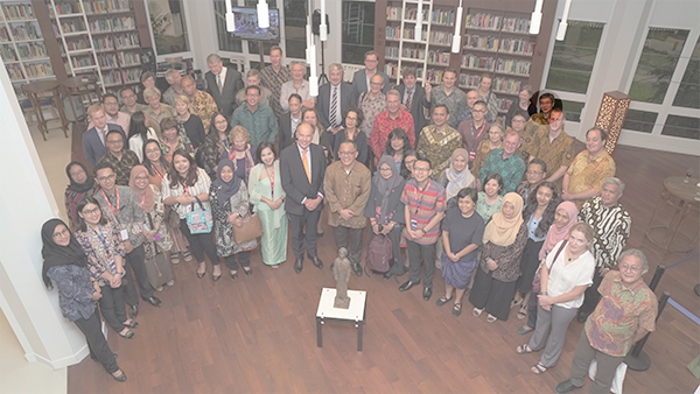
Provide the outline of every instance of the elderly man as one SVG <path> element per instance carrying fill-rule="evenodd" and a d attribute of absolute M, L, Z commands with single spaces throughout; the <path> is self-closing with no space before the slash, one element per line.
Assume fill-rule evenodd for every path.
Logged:
<path fill-rule="evenodd" d="M 125 148 L 124 140 L 120 131 L 112 130 L 107 133 L 106 138 L 107 153 L 97 162 L 96 167 L 108 165 L 112 168 L 116 176 L 116 185 L 128 186 L 130 175 L 132 168 L 141 162 L 135 152 Z"/>
<path fill-rule="evenodd" d="M 466 93 L 466 101 L 467 105 L 463 108 L 460 111 L 457 115 L 457 123 L 458 125 L 465 120 L 469 120 L 473 118 L 472 111 L 475 103 L 480 100 L 479 93 L 474 89 L 469 89 Z M 488 113 L 486 117 L 488 117 Z"/>
<path fill-rule="evenodd" d="M 131 114 L 119 111 L 119 102 L 115 94 L 107 93 L 102 98 L 102 105 L 106 118 L 107 123 L 120 126 L 126 135 L 129 136 L 129 130 Z M 90 129 L 96 125 L 91 120 L 87 128 Z"/>
<path fill-rule="evenodd" d="M 91 105 L 88 109 L 88 115 L 93 126 L 88 129 L 82 136 L 83 153 L 87 162 L 94 168 L 97 163 L 107 152 L 107 134 L 111 131 L 118 131 L 122 138 L 122 147 L 126 143 L 127 139 L 126 135 L 120 125 L 108 123 L 103 107 L 98 105 Z"/>
<path fill-rule="evenodd" d="M 548 169 L 548 176 L 547 181 L 561 187 L 562 179 L 573 159 L 574 155 L 574 139 L 564 131 L 565 115 L 560 109 L 553 109 L 549 119 L 549 126 L 541 126 L 537 132 L 530 145 L 530 160 L 536 157 L 541 159 L 545 162 Z"/>
<path fill-rule="evenodd" d="M 279 124 L 279 150 L 281 151 L 294 143 L 294 137 L 296 129 L 302 120 L 301 114 L 302 112 L 302 98 L 297 94 L 291 94 L 288 100 L 289 112 L 284 113 L 278 118 Z"/>
<path fill-rule="evenodd" d="M 191 102 L 189 108 L 191 113 L 198 116 L 202 121 L 205 132 L 208 132 L 210 128 L 210 123 L 212 115 L 217 112 L 217 105 L 212 96 L 208 93 L 197 89 L 194 79 L 190 76 L 186 76 L 182 78 L 181 84 L 185 94 Z"/>
<path fill-rule="evenodd" d="M 238 91 L 244 87 L 242 76 L 237 70 L 229 67 L 224 67 L 221 58 L 215 54 L 210 54 L 207 58 L 207 65 L 210 71 L 205 74 L 205 79 L 207 83 L 207 91 L 214 100 L 219 111 L 227 116 L 233 113 L 235 106 L 235 96 Z M 208 127 L 204 130 L 208 132 Z"/>
<path fill-rule="evenodd" d="M 374 155 L 374 164 L 377 164 L 385 149 L 386 142 L 390 133 L 397 128 L 403 129 L 406 133 L 410 142 L 411 147 L 415 147 L 415 134 L 413 117 L 408 111 L 401 109 L 401 96 L 398 91 L 392 89 L 386 93 L 386 110 L 378 114 L 374 121 L 369 143 Z M 404 147 L 405 150 L 410 147 Z"/>
<path fill-rule="evenodd" d="M 345 141 L 340 144 L 338 154 L 340 159 L 328 166 L 324 179 L 324 191 L 329 207 L 329 224 L 333 229 L 337 249 L 343 247 L 347 249 L 354 273 L 358 276 L 362 276 L 362 268 L 360 264 L 362 249 L 362 233 L 366 224 L 364 213 L 365 206 L 369 198 L 371 186 L 371 173 L 363 164 L 357 161 L 358 151 L 354 141 Z"/>
<path fill-rule="evenodd" d="M 385 73 L 377 69 L 379 61 L 379 54 L 373 50 L 365 52 L 364 61 L 365 69 L 359 70 L 354 73 L 352 84 L 354 91 L 355 102 L 357 102 L 361 94 L 370 90 L 371 78 L 375 75 L 381 75 L 383 81 L 388 82 L 389 79 Z M 382 93 L 386 94 L 389 89 L 388 83 L 387 83 L 382 88 Z M 366 113 L 365 118 L 367 119 Z"/>
<path fill-rule="evenodd" d="M 525 172 L 526 166 L 524 162 L 516 152 L 520 144 L 520 138 L 518 134 L 514 132 L 510 132 L 504 137 L 503 148 L 492 149 L 480 171 L 480 178 L 481 184 L 484 184 L 485 178 L 492 173 L 496 173 L 502 176 L 504 183 L 502 194 L 514 191 L 522 179 Z"/>
<path fill-rule="evenodd" d="M 472 115 L 471 119 L 462 121 L 457 128 L 462 138 L 462 148 L 466 149 L 469 153 L 469 163 L 473 163 L 476 156 L 476 151 L 478 146 L 481 141 L 487 138 L 490 126 L 485 117 L 488 111 L 486 103 L 478 99 L 473 105 L 471 111 Z"/>
<path fill-rule="evenodd" d="M 143 104 L 137 103 L 137 96 L 133 89 L 129 87 L 125 87 L 120 90 L 120 95 L 122 103 L 122 106 L 120 107 L 120 111 L 131 115 L 135 112 L 139 111 L 143 111 L 147 106 Z"/>
<path fill-rule="evenodd" d="M 343 69 L 341 63 L 334 63 L 329 66 L 329 83 L 322 85 L 319 89 L 319 93 L 316 107 L 320 118 L 319 120 L 324 130 L 329 132 L 329 140 L 330 146 L 335 146 L 334 138 L 337 133 L 342 130 L 343 116 L 344 111 L 352 104 L 354 104 L 354 96 L 351 85 L 343 81 Z"/>
<path fill-rule="evenodd" d="M 647 259 L 643 252 L 637 249 L 630 249 L 622 252 L 618 263 L 619 271 L 611 271 L 607 273 L 598 290 L 603 299 L 592 314 L 586 321 L 573 357 L 570 378 L 558 384 L 555 389 L 556 393 L 565 394 L 582 387 L 585 383 L 591 361 L 596 358 L 597 364 L 595 379 L 590 389 L 590 393 L 603 394 L 609 393 L 617 368 L 624 360 L 633 345 L 648 333 L 654 331 L 658 310 L 658 302 L 653 292 L 643 281 L 643 276 L 649 269 Z"/>
<path fill-rule="evenodd" d="M 246 86 L 259 86 L 261 91 L 260 100 L 261 103 L 271 106 L 272 92 L 266 87 L 261 85 L 260 71 L 256 69 L 250 69 L 246 75 Z M 237 107 L 242 105 L 246 100 L 246 89 L 244 88 L 237 92 L 236 97 L 236 103 Z"/>
<path fill-rule="evenodd" d="M 462 138 L 458 131 L 448 125 L 448 121 L 450 116 L 447 106 L 441 104 L 433 107 L 432 118 L 433 124 L 425 127 L 421 132 L 419 139 L 416 145 L 416 152 L 421 157 L 427 158 L 432 164 L 432 175 L 433 179 L 437 180 L 442 172 L 450 166 L 450 159 L 454 150 L 462 146 Z"/>
<path fill-rule="evenodd" d="M 149 121 L 149 127 L 152 127 L 158 136 L 162 137 L 160 126 L 160 122 L 165 119 L 175 117 L 177 114 L 173 107 L 160 101 L 161 97 L 161 91 L 154 87 L 146 88 L 144 92 L 144 98 L 148 105 L 143 111 Z"/>
<path fill-rule="evenodd" d="M 279 102 L 282 84 L 290 80 L 291 76 L 289 69 L 282 65 L 283 50 L 278 45 L 274 45 L 270 48 L 269 53 L 270 65 L 264 67 L 260 72 L 260 85 L 269 89 L 272 93 L 270 100 L 270 104 L 276 117 L 279 118 L 284 112 Z"/>
<path fill-rule="evenodd" d="M 534 191 L 537 186 L 545 180 L 547 173 L 546 163 L 540 159 L 536 158 L 526 164 L 525 180 L 520 183 L 516 188 L 516 192 L 522 196 L 526 206 L 530 195 Z"/>
<path fill-rule="evenodd" d="M 448 109 L 448 113 L 455 115 L 449 122 L 450 127 L 456 128 L 458 124 L 456 116 L 466 101 L 466 96 L 464 92 L 456 86 L 457 76 L 457 72 L 451 69 L 447 69 L 443 72 L 442 83 L 434 88 L 428 83 L 425 87 L 427 101 L 431 104 L 431 112 L 437 105 L 444 104 Z"/>
<path fill-rule="evenodd" d="M 288 98 L 293 93 L 297 93 L 302 99 L 302 105 L 307 108 L 315 108 L 315 98 L 310 96 L 309 83 L 305 78 L 306 70 L 306 66 L 300 62 L 296 61 L 291 63 L 290 69 L 291 75 L 291 80 L 283 83 L 280 89 L 280 97 L 279 99 L 280 105 L 283 111 L 288 111 Z"/>
<path fill-rule="evenodd" d="M 593 285 L 586 290 L 584 302 L 579 309 L 577 320 L 582 323 L 594 309 L 600 298 L 596 290 L 600 284 L 602 279 L 614 265 L 618 257 L 625 246 L 630 236 L 631 218 L 628 212 L 624 210 L 619 201 L 623 193 L 625 185 L 619 178 L 611 177 L 604 180 L 601 195 L 593 198 L 584 203 L 579 213 L 579 221 L 587 223 L 594 229 L 596 235 L 593 244 L 593 251 L 596 259 L 597 267 L 594 274 Z"/>
<path fill-rule="evenodd" d="M 179 71 L 174 69 L 168 69 L 165 74 L 165 78 L 170 86 L 163 94 L 162 97 L 163 101 L 167 104 L 174 107 L 175 105 L 175 97 L 185 94 L 184 90 L 181 84 L 182 77 Z"/>
<path fill-rule="evenodd" d="M 426 123 L 424 108 L 429 107 L 429 103 L 425 97 L 425 89 L 421 86 L 417 84 L 416 67 L 405 67 L 402 71 L 402 83 L 393 88 L 399 92 L 401 99 L 401 109 L 407 111 L 412 115 L 414 122 L 414 129 L 415 133 L 420 133 Z M 416 141 L 419 135 L 416 135 Z"/>
<path fill-rule="evenodd" d="M 231 127 L 239 125 L 244 126 L 251 136 L 250 144 L 256 146 L 265 141 L 274 143 L 279 132 L 278 125 L 271 108 L 268 105 L 260 103 L 260 87 L 255 85 L 246 87 L 246 103 L 235 109 L 231 122 Z"/>
<path fill-rule="evenodd" d="M 615 175 L 616 167 L 614 159 L 609 155 L 605 149 L 605 145 L 607 140 L 607 133 L 603 130 L 599 128 L 591 128 L 586 135 L 586 149 L 578 154 L 575 158 L 564 176 L 562 192 L 562 199 L 572 201 L 580 208 L 587 199 L 600 195 L 602 184 L 604 180 Z"/>
<path fill-rule="evenodd" d="M 370 139 L 373 126 L 376 116 L 386 109 L 386 96 L 382 91 L 385 85 L 385 78 L 380 74 L 376 74 L 371 77 L 369 90 L 361 93 L 358 102 L 358 107 L 362 110 L 364 117 L 364 121 L 362 122 L 361 129 L 366 135 L 368 140 Z"/>

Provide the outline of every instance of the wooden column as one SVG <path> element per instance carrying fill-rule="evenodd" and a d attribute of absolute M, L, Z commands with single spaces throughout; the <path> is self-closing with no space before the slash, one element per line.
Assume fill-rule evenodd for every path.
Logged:
<path fill-rule="evenodd" d="M 608 154 L 612 154 L 615 148 L 620 135 L 623 123 L 630 105 L 631 97 L 628 95 L 619 91 L 612 91 L 610 92 L 605 92 L 600 106 L 595 124 L 595 127 L 599 127 L 605 130 L 608 134 L 608 138 L 605 147 Z"/>

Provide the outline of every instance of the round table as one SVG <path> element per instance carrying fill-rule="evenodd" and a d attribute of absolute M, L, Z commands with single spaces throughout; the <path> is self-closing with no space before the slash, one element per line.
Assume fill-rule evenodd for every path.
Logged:
<path fill-rule="evenodd" d="M 78 76 L 70 77 L 63 82 L 63 86 L 69 98 L 70 105 L 75 119 L 80 120 L 87 116 L 87 107 L 94 103 L 99 103 L 102 97 L 102 91 L 95 76 L 89 75 L 84 76 Z M 73 102 L 73 96 L 77 96 L 82 107 L 82 113 L 78 114 Z"/>
<path fill-rule="evenodd" d="M 47 140 L 46 135 L 48 132 L 47 120 L 44 118 L 42 109 L 39 100 L 48 97 L 50 92 L 53 103 L 57 108 L 63 131 L 66 138 L 68 137 L 67 132 L 69 122 L 66 118 L 59 92 L 61 85 L 57 80 L 46 80 L 28 83 L 21 86 L 22 91 L 27 95 L 31 103 L 37 119 L 38 127 L 45 142 Z"/>
<path fill-rule="evenodd" d="M 694 227 L 695 234 L 685 234 L 679 231 L 685 218 L 691 216 L 698 217 L 698 208 L 700 205 L 700 198 L 697 193 L 700 190 L 697 185 L 698 179 L 690 179 L 680 176 L 674 176 L 664 179 L 664 187 L 646 232 L 645 237 L 653 244 L 670 253 L 687 253 L 693 250 L 697 243 L 698 229 Z M 668 224 L 653 225 L 656 217 L 662 202 L 672 207 L 674 211 Z M 680 242 L 684 244 L 674 247 L 673 243 L 676 238 L 679 238 Z M 695 215 L 689 215 L 692 211 Z"/>

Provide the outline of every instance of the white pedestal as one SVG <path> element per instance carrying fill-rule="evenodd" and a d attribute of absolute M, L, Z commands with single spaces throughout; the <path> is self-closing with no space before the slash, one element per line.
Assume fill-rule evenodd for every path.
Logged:
<path fill-rule="evenodd" d="M 362 341 L 363 327 L 365 323 L 365 315 L 366 291 L 348 290 L 348 296 L 351 300 L 348 309 L 335 308 L 334 304 L 336 293 L 336 289 L 330 288 L 323 288 L 321 294 L 316 316 L 317 326 L 317 346 L 322 348 L 322 326 L 326 319 L 330 319 L 354 323 L 358 330 L 358 342 L 357 347 L 358 351 L 362 351 Z"/>

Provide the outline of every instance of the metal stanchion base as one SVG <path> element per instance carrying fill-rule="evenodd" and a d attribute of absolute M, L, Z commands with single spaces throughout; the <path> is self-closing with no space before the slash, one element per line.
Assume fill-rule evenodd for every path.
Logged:
<path fill-rule="evenodd" d="M 637 358 L 630 354 L 626 357 L 624 362 L 628 365 L 628 368 L 634 371 L 645 371 L 649 369 L 651 365 L 651 361 L 649 356 L 642 350 Z"/>

